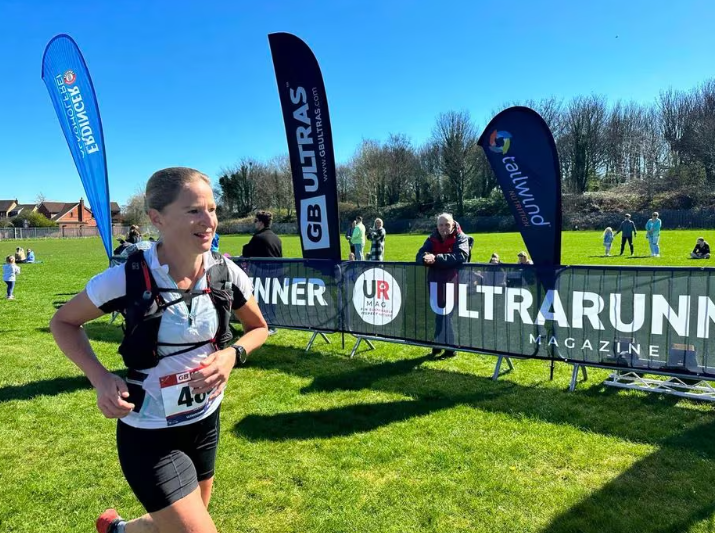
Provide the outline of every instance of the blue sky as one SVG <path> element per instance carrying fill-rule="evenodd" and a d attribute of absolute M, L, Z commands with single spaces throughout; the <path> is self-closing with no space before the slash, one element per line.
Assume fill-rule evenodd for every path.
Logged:
<path fill-rule="evenodd" d="M 417 145 L 428 138 L 439 112 L 468 109 L 480 127 L 507 102 L 554 95 L 566 99 L 581 94 L 598 93 L 609 98 L 650 102 L 666 87 L 688 89 L 715 75 L 713 64 L 715 4 L 712 0 L 651 0 L 576 2 L 563 0 L 457 1 L 438 2 L 378 1 L 128 1 L 64 2 L 3 0 L 0 4 L 0 35 L 5 81 L 0 87 L 0 101 L 4 102 L 3 125 L 0 129 L 0 197 L 32 202 L 40 192 L 49 200 L 72 201 L 85 195 L 40 75 L 42 53 L 47 42 L 58 33 L 69 33 L 82 49 L 96 88 L 104 127 L 111 197 L 122 205 L 159 167 L 192 166 L 215 178 L 220 170 L 246 156 L 262 159 L 288 152 L 266 34 L 281 30 L 297 34 L 311 46 L 322 68 L 329 100 L 337 162 L 348 160 L 363 137 L 384 140 L 390 132 L 407 133 Z"/>

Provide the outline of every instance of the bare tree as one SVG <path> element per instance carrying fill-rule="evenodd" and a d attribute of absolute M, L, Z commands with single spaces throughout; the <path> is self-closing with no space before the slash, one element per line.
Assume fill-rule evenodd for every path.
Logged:
<path fill-rule="evenodd" d="M 386 169 L 385 205 L 390 205 L 405 200 L 409 193 L 408 187 L 410 182 L 417 173 L 418 169 L 418 161 L 410 140 L 405 134 L 390 134 L 387 142 L 383 147 L 384 156 L 386 160 Z"/>
<path fill-rule="evenodd" d="M 682 163 L 682 154 L 684 147 L 682 146 L 683 138 L 689 119 L 693 110 L 693 98 L 684 92 L 671 89 L 661 92 L 657 100 L 657 106 L 660 114 L 659 121 L 663 138 L 669 144 L 671 164 L 678 165 Z"/>
<path fill-rule="evenodd" d="M 438 116 L 433 132 L 433 140 L 439 148 L 440 171 L 447 177 L 453 196 L 457 203 L 457 214 L 461 216 L 464 211 L 464 199 L 471 180 L 473 179 L 477 160 L 478 138 L 475 127 L 467 111 L 449 111 Z"/>
<path fill-rule="evenodd" d="M 564 119 L 564 131 L 559 140 L 559 153 L 564 169 L 563 173 L 574 192 L 581 193 L 586 191 L 589 180 L 598 177 L 598 171 L 604 160 L 604 134 L 606 119 L 606 102 L 604 97 L 592 95 L 588 97 L 576 97 L 567 106 Z"/>

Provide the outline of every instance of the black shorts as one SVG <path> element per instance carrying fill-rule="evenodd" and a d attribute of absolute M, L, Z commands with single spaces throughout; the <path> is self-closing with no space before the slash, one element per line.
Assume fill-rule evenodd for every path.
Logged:
<path fill-rule="evenodd" d="M 119 421 L 117 425 L 117 447 L 120 464 L 125 477 L 134 493 L 148 512 L 155 512 L 165 508 L 194 491 L 198 486 L 198 482 L 213 477 L 220 429 L 219 408 L 208 417 L 189 425 L 159 429 L 143 429 L 135 428 Z"/>

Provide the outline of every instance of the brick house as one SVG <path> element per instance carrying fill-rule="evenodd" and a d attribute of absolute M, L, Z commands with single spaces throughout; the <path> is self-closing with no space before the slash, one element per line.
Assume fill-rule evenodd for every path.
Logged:
<path fill-rule="evenodd" d="M 57 202 L 43 202 L 39 204 L 37 211 L 49 219 L 55 222 L 61 227 L 71 228 L 84 227 L 96 227 L 96 222 L 90 209 L 86 207 L 83 198 L 80 201 L 71 203 Z"/>

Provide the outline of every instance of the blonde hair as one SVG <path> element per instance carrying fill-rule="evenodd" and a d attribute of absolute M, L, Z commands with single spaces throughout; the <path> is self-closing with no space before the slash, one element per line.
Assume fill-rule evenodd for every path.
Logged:
<path fill-rule="evenodd" d="M 381 226 L 385 225 L 384 224 L 382 219 L 380 218 L 376 218 L 375 220 L 375 224 L 376 226 L 379 221 L 380 225 Z"/>
<path fill-rule="evenodd" d="M 145 210 L 155 209 L 160 212 L 168 205 L 174 202 L 184 187 L 188 184 L 198 180 L 202 180 L 210 186 L 211 184 L 210 179 L 204 174 L 192 168 L 184 167 L 170 167 L 155 172 L 149 179 L 146 186 L 145 197 Z"/>
<path fill-rule="evenodd" d="M 606 227 L 604 233 L 604 235 L 608 233 L 612 233 L 613 231 L 611 227 Z"/>
<path fill-rule="evenodd" d="M 6 258 L 6 262 L 9 263 L 14 263 L 15 261 L 15 259 L 13 255 L 8 255 Z"/>

